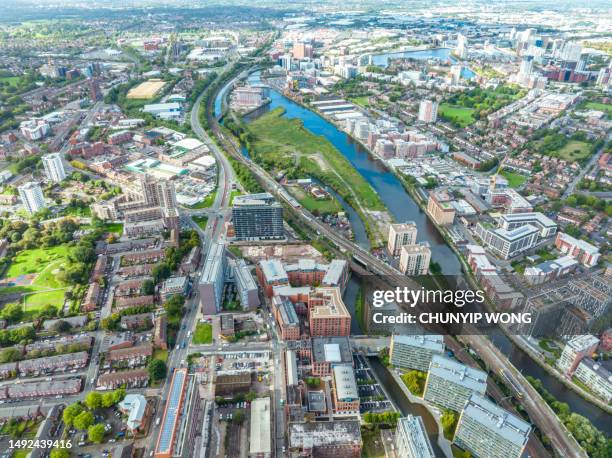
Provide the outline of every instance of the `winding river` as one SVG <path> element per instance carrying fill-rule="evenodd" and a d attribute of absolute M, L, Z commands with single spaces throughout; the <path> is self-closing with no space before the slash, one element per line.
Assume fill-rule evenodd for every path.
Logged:
<path fill-rule="evenodd" d="M 440 265 L 445 275 L 461 275 L 461 265 L 454 252 L 450 249 L 426 215 L 406 192 L 397 177 L 387 169 L 383 163 L 373 157 L 346 134 L 317 114 L 297 104 L 275 90 L 270 90 L 271 103 L 248 116 L 252 118 L 279 107 L 285 108 L 285 117 L 302 119 L 305 127 L 317 135 L 325 136 L 351 163 L 365 178 L 379 195 L 396 221 L 414 221 L 418 228 L 418 241 L 428 241 L 432 251 L 432 259 Z M 596 427 L 612 436 L 612 423 L 608 414 L 570 390 L 543 369 L 504 335 L 500 330 L 491 335 L 492 342 L 508 357 L 515 367 L 525 375 L 530 375 L 541 380 L 544 387 L 558 399 L 567 403 L 572 411 L 588 418 Z M 224 87 L 215 100 L 215 115 L 221 114 L 221 99 L 226 91 Z M 253 84 L 261 83 L 259 71 L 249 76 L 249 82 Z M 352 223 L 359 218 L 352 208 L 353 215 L 348 212 Z M 359 326 L 354 321 L 353 330 Z M 343 202 L 345 209 L 350 207 Z M 356 242 L 358 236 L 355 229 Z"/>

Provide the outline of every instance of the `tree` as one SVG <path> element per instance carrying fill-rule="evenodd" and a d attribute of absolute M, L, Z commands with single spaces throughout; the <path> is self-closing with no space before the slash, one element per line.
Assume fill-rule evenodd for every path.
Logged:
<path fill-rule="evenodd" d="M 102 407 L 102 396 L 99 392 L 93 391 L 89 393 L 88 393 L 85 399 L 85 403 L 86 405 L 89 409 L 94 410 Z"/>
<path fill-rule="evenodd" d="M 71 328 L 72 327 L 70 323 L 64 320 L 59 320 L 53 324 L 51 328 L 51 330 L 59 334 L 68 332 Z"/>
<path fill-rule="evenodd" d="M 62 415 L 63 420 L 67 427 L 71 427 L 76 417 L 84 411 L 83 406 L 79 403 L 74 403 L 65 408 Z"/>
<path fill-rule="evenodd" d="M 232 422 L 236 423 L 237 424 L 241 424 L 244 422 L 245 418 L 245 414 L 243 410 L 237 410 L 233 415 Z"/>
<path fill-rule="evenodd" d="M 23 317 L 24 312 L 22 306 L 19 304 L 13 303 L 11 304 L 7 304 L 4 308 L 0 313 L 1 317 L 6 320 L 10 323 L 16 323 L 20 321 Z"/>
<path fill-rule="evenodd" d="M 53 449 L 52 449 L 50 454 L 50 458 L 70 458 L 70 453 L 67 449 L 55 448 Z"/>
<path fill-rule="evenodd" d="M 150 279 L 148 279 L 143 282 L 142 289 L 142 294 L 145 295 L 153 295 L 155 291 L 155 283 Z"/>
<path fill-rule="evenodd" d="M 422 396 L 424 391 L 425 383 L 426 379 L 426 375 L 424 372 L 413 370 L 402 375 L 401 378 L 411 393 L 417 396 Z"/>
<path fill-rule="evenodd" d="M 88 411 L 83 411 L 78 415 L 74 418 L 73 423 L 74 427 L 80 430 L 87 430 L 90 426 L 94 424 L 94 417 L 92 413 Z"/>
<path fill-rule="evenodd" d="M 169 317 L 170 318 L 177 317 L 181 315 L 184 303 L 185 303 L 185 298 L 180 295 L 172 295 L 164 305 L 165 308 Z"/>
<path fill-rule="evenodd" d="M 148 371 L 150 376 L 153 381 L 157 381 L 162 379 L 166 376 L 167 368 L 165 362 L 159 359 L 152 359 L 148 366 Z"/>
<path fill-rule="evenodd" d="M 444 435 L 448 440 L 452 440 L 454 436 L 456 426 L 458 418 L 456 412 L 449 410 L 445 410 L 442 415 L 440 419 L 443 429 Z"/>
<path fill-rule="evenodd" d="M 97 425 L 90 426 L 88 429 L 88 438 L 91 442 L 98 443 L 98 444 L 102 442 L 104 438 L 105 432 L 105 428 L 103 424 L 95 424 Z"/>

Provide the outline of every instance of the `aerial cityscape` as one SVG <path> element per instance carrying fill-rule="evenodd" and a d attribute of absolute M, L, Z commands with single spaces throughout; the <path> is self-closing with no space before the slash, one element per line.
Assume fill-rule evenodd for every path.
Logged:
<path fill-rule="evenodd" d="M 321 1 L 58 0 L 54 3 L 20 0 L 0 4 L 0 456 L 8 458 L 130 457 L 182 458 L 611 458 L 612 454 L 612 8 L 609 2 L 475 1 Z"/>

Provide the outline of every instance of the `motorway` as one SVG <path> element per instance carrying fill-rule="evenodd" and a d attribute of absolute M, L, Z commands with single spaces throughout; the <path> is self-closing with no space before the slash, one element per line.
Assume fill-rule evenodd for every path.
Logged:
<path fill-rule="evenodd" d="M 323 235 L 339 247 L 343 252 L 357 255 L 359 259 L 367 265 L 368 270 L 377 275 L 386 276 L 387 281 L 399 287 L 413 289 L 420 289 L 419 285 L 413 280 L 404 276 L 397 270 L 351 241 L 346 239 L 318 221 L 309 212 L 302 208 L 296 209 L 288 198 L 288 194 L 273 178 L 268 172 L 244 156 L 232 140 L 225 137 L 209 107 L 207 107 L 208 122 L 214 134 L 225 149 L 232 157 L 245 165 L 254 174 L 265 189 L 287 203 L 295 209 L 296 216 L 304 223 L 319 234 Z M 555 414 L 543 399 L 505 357 L 500 357 L 498 349 L 483 336 L 473 334 L 470 338 L 470 343 L 487 363 L 512 375 L 517 386 L 521 386 L 527 395 L 521 401 L 531 418 L 545 436 L 549 437 L 555 450 L 563 456 L 582 457 L 586 455 L 577 442 L 565 428 Z M 192 115 L 192 127 L 199 126 L 199 119 L 194 119 Z"/>

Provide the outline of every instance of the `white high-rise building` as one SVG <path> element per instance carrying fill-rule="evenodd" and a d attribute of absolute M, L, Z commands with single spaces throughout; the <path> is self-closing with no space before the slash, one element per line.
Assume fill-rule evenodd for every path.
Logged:
<path fill-rule="evenodd" d="M 401 272 L 409 276 L 427 275 L 429 270 L 429 266 L 431 258 L 431 251 L 427 242 L 421 242 L 420 244 L 408 245 L 402 246 L 401 250 L 399 268 Z"/>
<path fill-rule="evenodd" d="M 416 224 L 412 221 L 404 223 L 392 224 L 389 226 L 388 247 L 389 253 L 393 256 L 399 256 L 401 252 L 401 248 L 406 245 L 416 244 L 417 230 Z"/>
<path fill-rule="evenodd" d="M 467 58 L 468 46 L 468 42 L 467 38 L 463 35 L 462 34 L 458 34 L 457 39 L 457 46 L 455 51 L 457 55 L 458 56 L 463 59 Z"/>
<path fill-rule="evenodd" d="M 409 415 L 408 417 L 399 419 L 396 432 L 396 456 L 404 458 L 434 458 L 435 455 L 427 434 L 421 417 Z"/>
<path fill-rule="evenodd" d="M 450 71 L 450 84 L 452 85 L 458 85 L 461 79 L 462 67 L 462 65 L 452 65 Z"/>
<path fill-rule="evenodd" d="M 559 57 L 564 61 L 573 62 L 579 62 L 582 51 L 582 45 L 577 42 L 566 42 L 561 50 Z"/>
<path fill-rule="evenodd" d="M 42 156 L 42 161 L 45 173 L 48 179 L 54 182 L 58 183 L 65 179 L 66 175 L 64 167 L 59 153 L 53 153 Z"/>
<path fill-rule="evenodd" d="M 524 57 L 521 63 L 519 74 L 523 76 L 527 76 L 531 74 L 533 69 L 533 57 L 531 56 L 528 56 Z"/>
<path fill-rule="evenodd" d="M 36 183 L 32 182 L 28 182 L 23 185 L 18 187 L 18 191 L 23 204 L 25 208 L 28 213 L 33 214 L 37 212 L 46 206 L 44 198 L 41 187 Z"/>
<path fill-rule="evenodd" d="M 428 100 L 423 100 L 420 102 L 419 109 L 418 120 L 427 123 L 431 123 L 436 122 L 437 118 L 438 107 L 438 103 L 436 101 Z"/>

